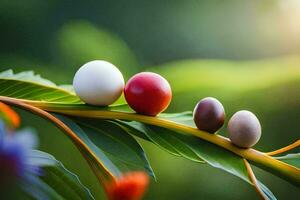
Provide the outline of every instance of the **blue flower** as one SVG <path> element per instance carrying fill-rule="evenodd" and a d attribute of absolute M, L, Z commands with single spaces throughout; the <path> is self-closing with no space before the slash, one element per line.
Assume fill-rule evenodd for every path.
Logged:
<path fill-rule="evenodd" d="M 5 193 L 5 194 L 10 196 L 16 190 L 22 190 L 28 193 L 29 192 L 31 183 L 38 180 L 37 177 L 42 175 L 42 166 L 53 165 L 53 161 L 46 159 L 41 159 L 38 157 L 37 150 L 33 150 L 38 146 L 38 140 L 36 135 L 30 129 L 26 129 L 16 132 L 8 132 L 4 125 L 0 119 L 0 191 L 1 195 Z"/>

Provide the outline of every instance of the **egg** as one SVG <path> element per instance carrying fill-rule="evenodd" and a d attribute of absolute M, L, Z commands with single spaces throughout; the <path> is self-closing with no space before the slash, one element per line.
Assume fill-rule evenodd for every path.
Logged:
<path fill-rule="evenodd" d="M 160 75 L 156 73 L 150 72 L 142 72 L 137 74 L 130 78 L 125 87 L 124 93 L 126 101 L 130 107 L 138 113 L 151 116 L 155 116 L 162 112 L 167 108 L 171 101 L 172 97 L 172 93 L 170 85 L 166 79 Z"/>
<path fill-rule="evenodd" d="M 220 129 L 223 126 L 225 117 L 225 111 L 223 105 L 216 99 L 212 97 L 206 97 L 198 102 L 194 109 L 193 116 L 194 121 L 198 129 L 201 130 L 206 131 L 210 133 L 214 133 Z"/>
<path fill-rule="evenodd" d="M 246 110 L 242 110 L 235 113 L 231 118 L 228 123 L 228 127 L 229 137 L 232 143 L 239 147 L 248 148 L 254 146 L 259 140 L 261 136 L 261 126 L 259 121 L 255 115 L 251 112 Z"/>
<path fill-rule="evenodd" d="M 111 104 L 115 102 L 121 95 L 123 91 L 125 83 L 124 79 L 122 74 L 117 67 L 110 63 L 106 61 L 102 60 L 96 60 L 88 62 L 81 67 L 79 69 L 76 73 L 73 80 L 73 85 L 75 92 L 79 97 L 82 101 L 88 104 L 102 106 L 106 106 Z"/>

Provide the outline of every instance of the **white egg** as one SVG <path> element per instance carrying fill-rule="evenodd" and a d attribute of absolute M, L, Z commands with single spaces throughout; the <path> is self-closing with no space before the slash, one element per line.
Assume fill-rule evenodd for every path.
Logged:
<path fill-rule="evenodd" d="M 119 69 L 112 64 L 106 61 L 100 60 L 94 60 L 96 61 L 91 61 L 83 65 L 76 73 L 73 80 L 73 85 L 75 92 L 79 97 L 83 101 L 88 104 L 104 106 L 109 105 L 115 102 L 119 98 L 123 91 L 125 83 L 123 76 Z"/>
<path fill-rule="evenodd" d="M 256 144 L 259 140 L 261 136 L 261 126 L 259 121 L 255 115 L 251 112 L 250 111 L 242 110 L 243 111 L 236 112 L 231 118 L 228 123 L 228 127 L 229 137 L 232 143 L 240 147 L 247 148 L 251 147 Z"/>

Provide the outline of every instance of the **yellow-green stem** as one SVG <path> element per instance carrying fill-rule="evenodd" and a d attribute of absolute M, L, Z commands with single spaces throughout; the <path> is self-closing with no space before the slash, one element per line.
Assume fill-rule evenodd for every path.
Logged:
<path fill-rule="evenodd" d="M 164 119 L 145 116 L 141 117 L 136 114 L 118 112 L 106 111 L 82 111 L 78 112 L 70 110 L 54 109 L 44 107 L 43 109 L 48 111 L 55 112 L 68 115 L 86 117 L 90 118 L 113 119 L 130 120 L 137 121 L 148 124 L 159 126 L 166 128 L 171 129 L 185 133 L 189 133 L 195 136 L 205 140 L 222 147 L 248 160 L 254 164 L 271 172 L 274 173 L 300 187 L 300 169 L 277 160 L 271 157 L 266 154 L 250 148 L 248 149 L 242 149 L 235 146 L 226 138 L 219 135 L 215 135 L 207 133 L 191 127 L 186 126 L 170 121 Z"/>
<path fill-rule="evenodd" d="M 297 140 L 297 141 L 289 145 L 284 147 L 271 152 L 267 152 L 266 154 L 270 156 L 272 156 L 284 153 L 291 150 L 296 148 L 300 146 L 300 140 Z"/>
<path fill-rule="evenodd" d="M 131 120 L 162 127 L 175 130 L 184 133 L 188 133 L 195 136 L 219 146 L 232 152 L 246 159 L 255 165 L 268 171 L 292 183 L 298 187 L 300 187 L 300 169 L 285 163 L 281 161 L 277 160 L 266 154 L 251 148 L 245 149 L 240 148 L 233 145 L 229 140 L 229 139 L 222 136 L 208 133 L 197 129 L 192 127 L 187 126 L 171 121 L 157 117 L 146 116 L 142 116 L 137 114 L 111 111 L 101 110 L 80 110 L 80 112 L 71 109 L 59 107 L 59 108 L 49 106 L 49 105 L 38 102 L 30 101 L 25 102 L 35 106 L 47 111 L 55 112 L 67 115 L 84 117 L 91 118 L 112 119 Z M 1 100 L 7 103 L 14 103 L 21 100 L 17 100 L 5 97 L 0 97 L 0 101 Z"/>
<path fill-rule="evenodd" d="M 250 165 L 246 159 L 243 159 L 246 169 L 248 173 L 249 178 L 256 191 L 260 198 L 260 199 L 264 200 L 268 200 L 267 199 L 263 192 L 259 186 L 256 178 L 252 169 Z"/>

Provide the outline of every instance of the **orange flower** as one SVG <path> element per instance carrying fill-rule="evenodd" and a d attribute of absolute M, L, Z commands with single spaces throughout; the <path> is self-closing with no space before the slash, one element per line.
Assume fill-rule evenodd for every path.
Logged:
<path fill-rule="evenodd" d="M 17 113 L 8 106 L 5 104 L 1 102 L 0 103 L 0 118 L 1 118 L 12 127 L 17 128 L 20 124 L 20 119 Z"/>
<path fill-rule="evenodd" d="M 109 184 L 108 183 L 107 191 L 109 200 L 140 200 L 143 196 L 146 190 L 149 183 L 149 179 L 148 175 L 144 172 L 130 172 L 126 174 L 125 174 L 120 177 L 115 181 Z"/>

